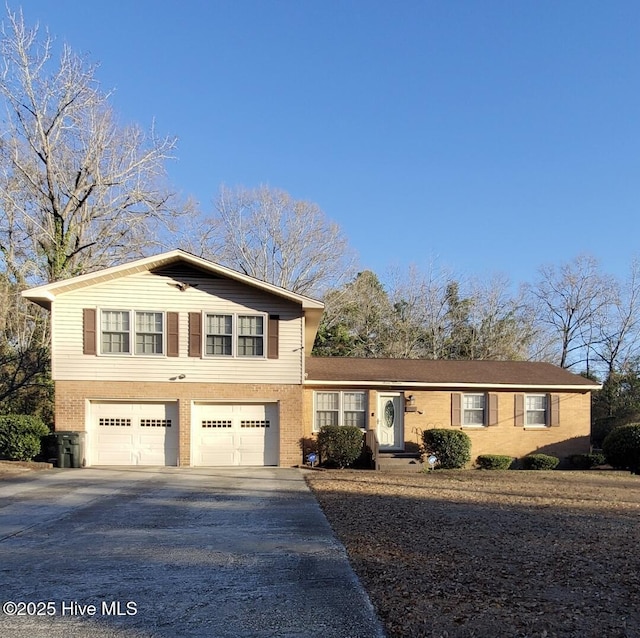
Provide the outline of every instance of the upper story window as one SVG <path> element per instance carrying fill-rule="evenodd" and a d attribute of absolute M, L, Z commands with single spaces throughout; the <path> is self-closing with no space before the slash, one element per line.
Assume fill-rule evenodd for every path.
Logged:
<path fill-rule="evenodd" d="M 462 425 L 471 425 L 482 426 L 486 424 L 485 413 L 485 394 L 465 394 L 462 398 Z"/>
<path fill-rule="evenodd" d="M 265 316 L 259 315 L 206 314 L 204 319 L 205 333 L 205 354 L 210 356 L 265 357 Z"/>
<path fill-rule="evenodd" d="M 136 345 L 135 352 L 140 355 L 163 354 L 163 312 L 136 312 Z"/>
<path fill-rule="evenodd" d="M 102 354 L 132 354 L 132 343 L 135 344 L 135 355 L 160 355 L 164 353 L 164 314 L 160 312 L 117 310 L 101 310 L 101 332 L 100 341 Z"/>
<path fill-rule="evenodd" d="M 525 395 L 525 425 L 533 425 L 546 426 L 548 422 L 547 413 L 547 396 L 543 394 L 541 395 Z"/>
<path fill-rule="evenodd" d="M 264 353 L 264 317 L 260 316 L 250 316 L 244 315 L 238 317 L 238 337 L 237 341 L 238 347 L 238 356 L 253 356 L 262 357 Z"/>
<path fill-rule="evenodd" d="M 122 311 L 110 310 L 108 311 L 102 311 L 101 330 L 101 335 L 102 353 L 112 354 L 117 354 L 130 353 L 130 315 L 129 311 Z"/>
<path fill-rule="evenodd" d="M 333 392 L 315 392 L 315 407 L 314 430 L 318 430 L 322 427 L 328 425 L 337 425 L 354 426 L 365 429 L 366 399 L 365 392 L 331 391 Z"/>
<path fill-rule="evenodd" d="M 206 348 L 205 352 L 209 355 L 228 356 L 232 356 L 232 315 L 206 315 Z"/>

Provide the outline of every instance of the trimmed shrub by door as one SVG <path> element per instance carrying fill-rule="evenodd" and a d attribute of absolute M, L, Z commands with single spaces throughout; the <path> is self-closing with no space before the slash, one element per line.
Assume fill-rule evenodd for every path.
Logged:
<path fill-rule="evenodd" d="M 42 437 L 49 434 L 49 429 L 40 418 L 28 415 L 7 415 L 0 417 L 0 458 L 25 461 L 33 459 L 41 450 L 41 441 Z"/>
<path fill-rule="evenodd" d="M 322 464 L 342 468 L 352 465 L 361 455 L 363 448 L 363 432 L 360 428 L 353 426 L 323 426 L 318 434 L 318 448 L 320 455 L 320 460 Z"/>
<path fill-rule="evenodd" d="M 608 463 L 614 468 L 628 470 L 635 474 L 640 475 L 640 424 L 630 424 L 616 428 L 609 433 L 604 440 L 603 445 L 603 452 Z"/>
<path fill-rule="evenodd" d="M 437 467 L 445 469 L 456 469 L 464 467 L 471 460 L 471 440 L 467 434 L 459 430 L 439 429 L 429 429 L 424 431 L 422 435 L 425 454 L 428 456 L 433 454 L 437 459 Z"/>

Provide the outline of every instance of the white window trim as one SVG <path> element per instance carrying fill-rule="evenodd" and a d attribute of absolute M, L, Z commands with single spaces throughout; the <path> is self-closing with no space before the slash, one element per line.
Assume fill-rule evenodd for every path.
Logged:
<path fill-rule="evenodd" d="M 166 311 L 149 309 L 129 308 L 105 307 L 97 309 L 98 313 L 97 321 L 99 328 L 98 335 L 100 356 L 111 357 L 163 358 L 167 357 L 167 326 Z M 162 315 L 162 353 L 150 353 L 136 354 L 136 313 L 150 313 Z M 127 313 L 129 317 L 129 352 L 105 352 L 103 349 L 103 312 L 112 312 Z"/>
<path fill-rule="evenodd" d="M 524 395 L 524 429 L 545 429 L 549 428 L 550 417 L 549 412 L 550 409 L 548 395 L 544 393 L 530 393 Z M 544 424 L 527 424 L 527 416 L 529 412 L 539 412 L 543 410 L 527 410 L 527 397 L 540 396 L 545 398 L 545 404 L 544 413 L 545 415 Z"/>
<path fill-rule="evenodd" d="M 487 424 L 488 417 L 487 413 L 488 407 L 488 398 L 486 393 L 478 392 L 473 393 L 461 393 L 460 417 L 461 427 L 463 429 L 484 429 L 488 427 Z M 465 424 L 465 412 L 477 412 L 481 410 L 475 409 L 465 408 L 465 397 L 469 396 L 481 396 L 483 399 L 483 406 L 482 410 L 483 416 L 483 423 L 473 423 Z"/>
<path fill-rule="evenodd" d="M 268 313 L 252 312 L 202 311 L 202 357 L 209 359 L 235 359 L 250 360 L 254 361 L 267 359 L 269 317 Z M 208 316 L 232 316 L 232 331 L 231 336 L 232 350 L 231 355 L 211 354 L 207 354 L 207 337 L 209 334 L 206 330 Z M 263 322 L 262 345 L 262 355 L 243 355 L 239 354 L 238 340 L 241 335 L 239 335 L 239 317 L 262 317 Z"/>
<path fill-rule="evenodd" d="M 364 415 L 364 424 L 360 429 L 365 432 L 367 428 L 367 413 L 368 397 L 366 391 L 356 390 L 345 390 L 328 389 L 324 390 L 314 390 L 313 395 L 313 421 L 312 432 L 319 432 L 320 428 L 317 424 L 317 417 L 318 405 L 317 398 L 319 393 L 338 394 L 338 426 L 344 426 L 344 394 L 359 394 L 363 395 L 364 401 L 364 407 L 362 411 Z"/>

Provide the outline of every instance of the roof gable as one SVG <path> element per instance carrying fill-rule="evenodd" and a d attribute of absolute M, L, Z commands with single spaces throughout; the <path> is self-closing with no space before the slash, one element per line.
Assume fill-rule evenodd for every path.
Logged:
<path fill-rule="evenodd" d="M 46 302 L 52 301 L 60 294 L 106 281 L 125 277 L 132 274 L 169 268 L 181 262 L 210 276 L 221 276 L 241 282 L 247 285 L 301 304 L 305 308 L 313 308 L 322 309 L 325 305 L 320 301 L 311 298 L 259 280 L 239 272 L 183 251 L 178 249 L 171 251 L 67 279 L 29 289 L 23 292 L 23 296 L 47 308 Z"/>

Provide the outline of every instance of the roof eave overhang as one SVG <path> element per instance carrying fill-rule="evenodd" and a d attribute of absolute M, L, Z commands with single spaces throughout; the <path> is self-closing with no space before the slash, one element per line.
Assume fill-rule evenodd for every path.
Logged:
<path fill-rule="evenodd" d="M 345 386 L 354 387 L 382 387 L 438 389 L 501 389 L 510 390 L 523 389 L 539 391 L 547 390 L 568 391 L 587 391 L 598 390 L 603 387 L 598 384 L 589 385 L 553 384 L 497 383 L 427 382 L 403 381 L 385 381 L 375 380 L 365 381 L 343 380 L 321 380 L 305 379 L 304 385 L 312 386 L 335 387 Z"/>
<path fill-rule="evenodd" d="M 56 296 L 46 291 L 42 291 L 38 294 L 29 294 L 30 290 L 26 290 L 21 292 L 21 296 L 46 309 L 47 310 L 51 310 L 51 306 Z"/>

